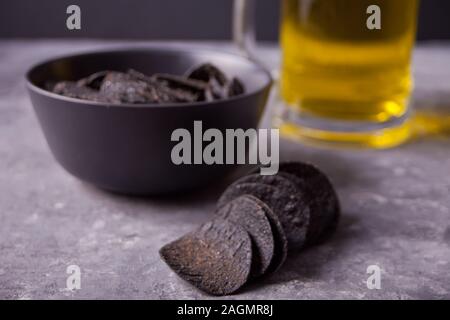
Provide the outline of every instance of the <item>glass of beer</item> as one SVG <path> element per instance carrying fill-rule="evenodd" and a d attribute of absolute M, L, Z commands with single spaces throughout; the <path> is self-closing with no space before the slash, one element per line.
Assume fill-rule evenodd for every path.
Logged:
<path fill-rule="evenodd" d="M 399 144 L 409 137 L 407 122 L 409 111 L 409 101 L 412 89 L 411 62 L 411 55 L 415 40 L 419 0 L 282 0 L 281 35 L 282 63 L 279 82 L 279 94 L 280 100 L 277 121 L 282 133 L 303 141 L 324 142 L 338 144 L 360 145 L 378 148 L 392 147 Z M 241 33 L 248 33 L 243 39 L 248 39 L 249 27 L 245 28 L 245 20 L 250 16 L 248 12 L 241 17 Z M 247 6 L 252 4 L 250 0 L 236 0 L 245 2 Z M 240 31 L 235 28 L 235 38 L 240 39 L 236 35 Z"/>

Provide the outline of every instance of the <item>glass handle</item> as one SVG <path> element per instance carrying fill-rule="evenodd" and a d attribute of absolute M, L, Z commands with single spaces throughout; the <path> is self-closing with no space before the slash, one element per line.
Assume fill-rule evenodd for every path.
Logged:
<path fill-rule="evenodd" d="M 253 60 L 257 61 L 255 54 L 255 0 L 234 0 L 233 15 L 233 40 L 235 44 L 241 52 L 244 55 Z"/>
<path fill-rule="evenodd" d="M 234 0 L 233 15 L 233 19 L 232 23 L 233 29 L 233 41 L 241 53 L 243 55 L 256 62 L 270 71 L 274 79 L 278 79 L 278 68 L 273 69 L 268 63 L 262 60 L 257 56 L 256 51 L 255 22 L 255 0 Z"/>

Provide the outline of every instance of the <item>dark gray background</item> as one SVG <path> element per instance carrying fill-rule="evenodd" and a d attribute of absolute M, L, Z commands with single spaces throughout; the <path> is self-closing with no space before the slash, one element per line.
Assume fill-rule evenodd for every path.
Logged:
<path fill-rule="evenodd" d="M 138 39 L 225 39 L 230 37 L 230 23 L 232 0 L 80 0 L 0 0 L 0 38 L 21 38 L 64 37 Z M 433 39 L 450 39 L 450 0 L 422 0 L 418 38 L 422 40 Z M 278 22 L 280 1 L 274 0 L 257 0 L 258 37 L 263 40 L 276 40 L 278 32 Z M 70 31 L 65 28 L 66 9 L 69 4 L 78 4 L 82 10 L 82 31 Z"/>

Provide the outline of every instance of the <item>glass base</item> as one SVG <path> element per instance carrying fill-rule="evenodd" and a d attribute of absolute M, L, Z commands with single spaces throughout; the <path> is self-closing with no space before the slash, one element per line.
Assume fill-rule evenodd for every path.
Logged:
<path fill-rule="evenodd" d="M 383 149 L 395 147 L 407 141 L 412 135 L 410 126 L 408 122 L 409 112 L 399 117 L 394 117 L 384 122 L 356 121 L 346 121 L 315 117 L 309 114 L 301 112 L 287 105 L 278 98 L 274 120 L 274 126 L 280 129 L 280 134 L 285 137 L 317 146 L 334 147 L 345 147 L 366 148 Z"/>

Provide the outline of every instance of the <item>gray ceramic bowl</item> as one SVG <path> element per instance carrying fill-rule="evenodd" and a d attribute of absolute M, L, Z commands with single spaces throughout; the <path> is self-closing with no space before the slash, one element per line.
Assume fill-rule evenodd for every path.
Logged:
<path fill-rule="evenodd" d="M 182 191 L 203 186 L 222 177 L 235 167 L 231 165 L 174 165 L 171 160 L 171 151 L 176 142 L 171 142 L 171 133 L 178 128 L 187 128 L 193 136 L 193 122 L 200 119 L 203 123 L 203 129 L 216 128 L 220 130 L 257 128 L 267 99 L 272 81 L 268 72 L 253 62 L 239 55 L 207 50 L 152 48 L 129 49 L 125 49 L 74 55 L 46 61 L 31 68 L 26 77 L 31 100 L 49 146 L 56 160 L 69 172 L 80 179 L 107 190 L 129 194 L 157 194 Z M 182 74 L 191 67 L 209 61 L 218 66 L 231 76 L 238 76 L 246 86 L 246 94 L 222 101 L 193 103 L 189 104 L 141 105 L 124 104 L 112 105 L 65 97 L 45 90 L 46 81 L 75 80 L 104 69 L 123 71 L 133 68 L 147 74 L 160 72 L 176 74 Z"/>

